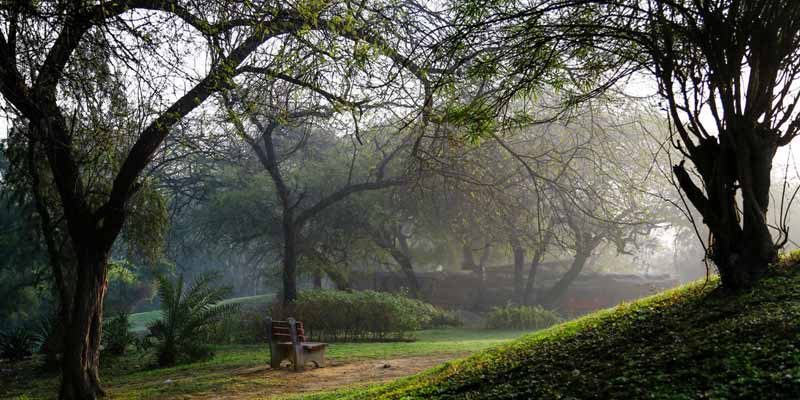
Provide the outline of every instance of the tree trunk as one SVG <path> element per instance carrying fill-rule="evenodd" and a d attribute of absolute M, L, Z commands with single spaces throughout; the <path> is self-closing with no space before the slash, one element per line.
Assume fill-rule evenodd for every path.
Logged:
<path fill-rule="evenodd" d="M 322 287 L 322 271 L 321 269 L 317 269 L 313 274 L 313 285 L 315 289 L 321 289 Z"/>
<path fill-rule="evenodd" d="M 90 250 L 79 251 L 77 285 L 71 311 L 64 336 L 64 351 L 62 357 L 62 378 L 59 399 L 64 400 L 92 400 L 106 395 L 100 384 L 99 373 L 99 356 L 102 333 L 102 322 L 103 302 L 107 288 L 107 252 L 97 252 Z"/>
<path fill-rule="evenodd" d="M 322 265 L 322 269 L 327 277 L 332 281 L 337 290 L 344 291 L 350 290 L 349 282 L 346 276 L 334 266 L 329 264 Z"/>
<path fill-rule="evenodd" d="M 478 292 L 476 298 L 475 309 L 482 310 L 486 301 L 486 293 L 487 289 L 486 280 L 486 264 L 488 261 L 491 251 L 491 246 L 487 243 L 485 246 L 478 265 L 475 271 L 477 273 L 479 282 Z"/>
<path fill-rule="evenodd" d="M 397 254 L 393 254 L 393 256 L 400 266 L 406 280 L 410 293 L 413 297 L 418 298 L 420 294 L 419 291 L 420 290 L 418 281 L 415 272 L 414 272 L 410 249 L 406 238 L 398 227 L 397 238 L 400 252 Z"/>
<path fill-rule="evenodd" d="M 528 305 L 535 303 L 534 294 L 534 288 L 536 273 L 553 236 L 552 224 L 550 224 L 546 233 L 541 243 L 538 245 L 531 261 L 529 272 L 525 286 L 524 296 L 521 304 Z"/>
<path fill-rule="evenodd" d="M 297 255 L 297 236 L 294 224 L 294 216 L 292 210 L 284 208 L 283 213 L 283 235 L 284 241 L 283 264 L 283 304 L 291 303 L 297 299 L 297 286 L 296 277 Z"/>
<path fill-rule="evenodd" d="M 525 284 L 523 276 L 524 275 L 525 257 L 525 252 L 517 238 L 511 236 L 510 243 L 513 252 L 514 260 L 514 271 L 513 294 L 514 303 L 523 304 L 525 295 Z"/>
<path fill-rule="evenodd" d="M 583 269 L 588 259 L 591 252 L 589 252 L 578 250 L 569 269 L 554 286 L 549 289 L 543 296 L 541 303 L 545 308 L 554 308 L 558 302 L 564 295 L 573 282 L 579 275 Z"/>
<path fill-rule="evenodd" d="M 732 290 L 740 290 L 750 287 L 766 272 L 768 265 L 777 259 L 777 250 L 767 223 L 766 214 L 769 203 L 769 194 L 772 162 L 777 146 L 771 135 L 758 131 L 762 128 L 750 127 L 741 119 L 738 127 L 733 127 L 720 135 L 719 143 L 714 139 L 706 140 L 693 150 L 691 158 L 703 180 L 705 192 L 696 186 L 684 166 L 683 162 L 673 167 L 677 180 L 689 199 L 702 216 L 712 235 L 712 240 L 709 244 L 709 256 L 718 269 L 723 286 Z M 741 218 L 736 196 L 740 188 L 742 196 Z"/>

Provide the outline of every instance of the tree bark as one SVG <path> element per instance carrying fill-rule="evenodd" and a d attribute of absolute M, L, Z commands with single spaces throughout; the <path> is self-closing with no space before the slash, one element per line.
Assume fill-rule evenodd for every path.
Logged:
<path fill-rule="evenodd" d="M 712 233 L 712 240 L 709 244 L 709 257 L 717 266 L 723 286 L 732 290 L 739 290 L 751 287 L 767 270 L 768 265 L 777 259 L 777 251 L 766 220 L 766 214 L 769 204 L 769 191 L 772 162 L 777 146 L 767 133 L 759 133 L 758 127 L 748 127 L 743 121 L 737 128 L 721 133 L 718 143 L 714 138 L 705 141 L 693 149 L 691 158 L 703 180 L 705 193 L 694 183 L 682 162 L 673 167 L 677 180 L 690 201 L 700 213 Z M 741 218 L 735 193 L 740 189 L 742 196 Z"/>
<path fill-rule="evenodd" d="M 77 285 L 71 311 L 64 336 L 64 351 L 62 357 L 62 378 L 59 399 L 64 400 L 92 400 L 105 395 L 99 377 L 99 363 L 100 343 L 102 335 L 102 320 L 103 302 L 107 288 L 107 250 L 79 249 Z"/>

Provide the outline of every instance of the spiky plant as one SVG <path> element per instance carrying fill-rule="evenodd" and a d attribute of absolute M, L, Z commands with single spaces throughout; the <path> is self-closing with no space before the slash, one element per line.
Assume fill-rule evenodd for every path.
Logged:
<path fill-rule="evenodd" d="M 39 344 L 37 336 L 33 332 L 21 327 L 3 332 L 0 332 L 0 358 L 5 358 L 14 361 L 22 360 L 31 356 Z"/>
<path fill-rule="evenodd" d="M 227 297 L 232 290 L 228 287 L 220 287 L 212 284 L 221 277 L 219 273 L 211 272 L 198 276 L 187 290 L 184 290 L 184 283 L 182 274 L 174 282 L 164 276 L 158 277 L 159 287 L 158 291 L 161 303 L 162 318 L 149 326 L 150 336 L 157 340 L 158 365 L 163 366 L 175 365 L 179 362 L 191 362 L 212 356 L 209 347 L 199 342 L 203 336 L 203 331 L 212 324 L 221 320 L 223 316 L 236 310 L 234 304 L 218 304 Z"/>

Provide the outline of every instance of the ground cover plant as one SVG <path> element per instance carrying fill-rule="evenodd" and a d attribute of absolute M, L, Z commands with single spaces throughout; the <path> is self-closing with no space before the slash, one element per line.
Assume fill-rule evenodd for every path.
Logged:
<path fill-rule="evenodd" d="M 753 291 L 732 295 L 719 288 L 718 280 L 699 282 L 556 326 L 462 360 L 450 362 L 414 377 L 372 388 L 347 390 L 306 397 L 310 399 L 592 399 L 620 398 L 629 399 L 734 399 L 800 398 L 800 350 L 797 345 L 800 334 L 800 268 L 785 264 L 774 269 Z"/>

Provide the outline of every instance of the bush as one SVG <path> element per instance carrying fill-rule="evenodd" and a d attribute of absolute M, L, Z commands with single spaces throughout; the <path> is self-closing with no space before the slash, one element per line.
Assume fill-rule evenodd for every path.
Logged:
<path fill-rule="evenodd" d="M 267 314 L 265 311 L 269 305 L 265 303 L 259 304 L 249 304 L 241 307 L 237 310 L 227 315 L 220 321 L 210 326 L 207 331 L 206 342 L 214 344 L 255 344 L 267 342 L 266 323 Z"/>
<path fill-rule="evenodd" d="M 192 362 L 210 358 L 213 354 L 210 347 L 203 343 L 202 339 L 206 336 L 208 328 L 222 320 L 225 315 L 234 313 L 237 308 L 234 304 L 218 305 L 230 292 L 230 287 L 213 287 L 212 282 L 220 277 L 219 273 L 205 273 L 197 278 L 189 289 L 185 291 L 182 275 L 175 283 L 164 277 L 160 277 L 158 290 L 161 303 L 162 319 L 155 322 L 148 328 L 150 332 L 149 336 L 157 341 L 156 347 L 159 366 L 168 366 L 186 362 Z"/>
<path fill-rule="evenodd" d="M 131 325 L 129 321 L 129 314 L 126 312 L 121 312 L 104 320 L 104 326 L 102 340 L 104 349 L 110 353 L 116 355 L 123 355 L 128 347 L 133 344 L 136 338 L 134 334 L 130 331 Z"/>
<path fill-rule="evenodd" d="M 301 292 L 297 301 L 289 306 L 273 305 L 272 310 L 272 318 L 283 319 L 291 316 L 303 322 L 309 339 L 329 341 L 364 341 L 403 340 L 410 339 L 409 332 L 418 330 L 430 323 L 436 310 L 432 305 L 397 294 L 371 291 L 357 291 L 349 292 L 333 290 L 316 290 Z"/>
<path fill-rule="evenodd" d="M 424 327 L 426 329 L 432 328 L 455 327 L 459 327 L 463 326 L 463 321 L 460 315 L 457 311 L 444 309 L 436 307 L 433 307 L 431 319 Z"/>
<path fill-rule="evenodd" d="M 4 332 L 0 332 L 0 357 L 14 361 L 18 361 L 32 356 L 36 350 L 40 343 L 40 339 L 32 332 L 19 326 L 18 328 L 10 330 Z"/>
<path fill-rule="evenodd" d="M 509 304 L 505 306 L 495 307 L 487 315 L 487 327 L 490 329 L 542 329 L 561 322 L 561 318 L 554 312 L 543 308 L 539 306 L 520 306 Z"/>

